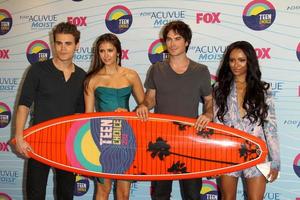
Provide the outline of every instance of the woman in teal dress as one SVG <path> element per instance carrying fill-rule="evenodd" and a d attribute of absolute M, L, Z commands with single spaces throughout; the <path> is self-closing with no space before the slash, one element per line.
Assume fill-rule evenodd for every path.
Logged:
<path fill-rule="evenodd" d="M 138 105 L 143 102 L 144 96 L 144 90 L 140 79 L 136 71 L 125 67 L 121 67 L 121 60 L 122 54 L 120 40 L 113 34 L 107 33 L 102 35 L 96 40 L 95 47 L 95 52 L 90 72 L 87 75 L 85 82 L 85 108 L 86 112 L 103 111 L 113 111 L 118 112 L 129 111 L 129 98 L 132 93 Z M 108 179 L 98 179 L 97 183 L 96 200 L 106 200 L 108 199 L 112 184 L 112 180 Z M 118 180 L 116 183 L 117 185 L 117 200 L 129 199 L 130 188 L 131 182 Z"/>

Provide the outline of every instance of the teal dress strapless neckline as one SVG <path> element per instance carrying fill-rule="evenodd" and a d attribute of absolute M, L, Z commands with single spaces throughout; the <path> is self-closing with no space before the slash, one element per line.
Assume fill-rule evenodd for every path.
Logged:
<path fill-rule="evenodd" d="M 118 108 L 126 108 L 129 112 L 129 99 L 132 92 L 132 88 L 131 86 L 120 88 L 116 88 L 102 87 L 102 86 L 96 88 L 94 93 L 95 97 L 95 105 L 96 111 L 101 112 L 111 112 L 117 109 Z M 96 178 L 96 179 L 99 183 L 104 184 L 104 179 L 102 178 Z"/>
<path fill-rule="evenodd" d="M 128 110 L 129 112 L 129 99 L 132 91 L 132 87 L 128 86 L 123 88 L 114 88 L 104 87 L 100 86 L 102 87 L 97 87 L 95 90 L 95 105 L 96 111 L 101 112 L 99 111 L 106 112 L 111 112 L 118 108 L 124 108 Z"/>

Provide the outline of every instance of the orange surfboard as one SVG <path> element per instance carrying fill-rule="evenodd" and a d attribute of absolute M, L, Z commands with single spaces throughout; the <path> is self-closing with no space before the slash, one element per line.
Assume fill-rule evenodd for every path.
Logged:
<path fill-rule="evenodd" d="M 193 127 L 194 119 L 176 116 L 149 113 L 149 120 L 144 122 L 137 118 L 136 114 L 131 112 L 100 112 L 94 113 L 78 114 L 54 119 L 32 126 L 24 131 L 24 138 L 31 146 L 33 151 L 29 153 L 32 158 L 54 167 L 84 175 L 116 179 L 133 180 L 164 180 L 183 179 L 212 176 L 248 168 L 264 161 L 267 154 L 267 149 L 265 143 L 256 137 L 249 134 L 220 124 L 210 123 L 205 130 L 198 131 Z"/>

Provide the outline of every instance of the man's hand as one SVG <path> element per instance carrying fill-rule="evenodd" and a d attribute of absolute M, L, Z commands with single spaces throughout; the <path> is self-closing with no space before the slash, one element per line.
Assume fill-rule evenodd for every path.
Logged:
<path fill-rule="evenodd" d="M 16 146 L 15 144 L 17 152 L 21 154 L 20 155 L 24 157 L 29 158 L 28 151 L 32 151 L 32 149 L 29 144 L 25 141 L 24 140 L 21 136 L 20 138 L 15 138 L 16 140 Z"/>
<path fill-rule="evenodd" d="M 137 116 L 143 121 L 147 121 L 148 119 L 148 115 L 149 111 L 147 107 L 148 106 L 143 105 L 145 104 L 141 104 L 137 107 L 136 112 Z"/>

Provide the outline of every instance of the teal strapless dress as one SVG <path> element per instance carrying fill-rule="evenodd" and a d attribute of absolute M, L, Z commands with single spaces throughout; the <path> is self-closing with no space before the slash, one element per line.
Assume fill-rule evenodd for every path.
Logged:
<path fill-rule="evenodd" d="M 127 86 L 129 87 L 119 88 L 99 87 L 96 88 L 95 93 L 95 107 L 97 112 L 112 112 L 116 109 L 119 108 L 126 108 L 129 112 L 129 100 L 132 90 L 132 86 Z M 97 181 L 102 184 L 104 183 L 104 179 L 102 178 L 96 178 Z"/>
<path fill-rule="evenodd" d="M 101 112 L 99 111 L 105 112 L 109 112 L 113 111 L 118 108 L 126 108 L 129 112 L 129 99 L 132 92 L 132 88 L 133 87 L 129 86 L 128 87 L 120 88 L 99 87 L 96 88 L 95 93 L 95 103 L 96 111 Z"/>

